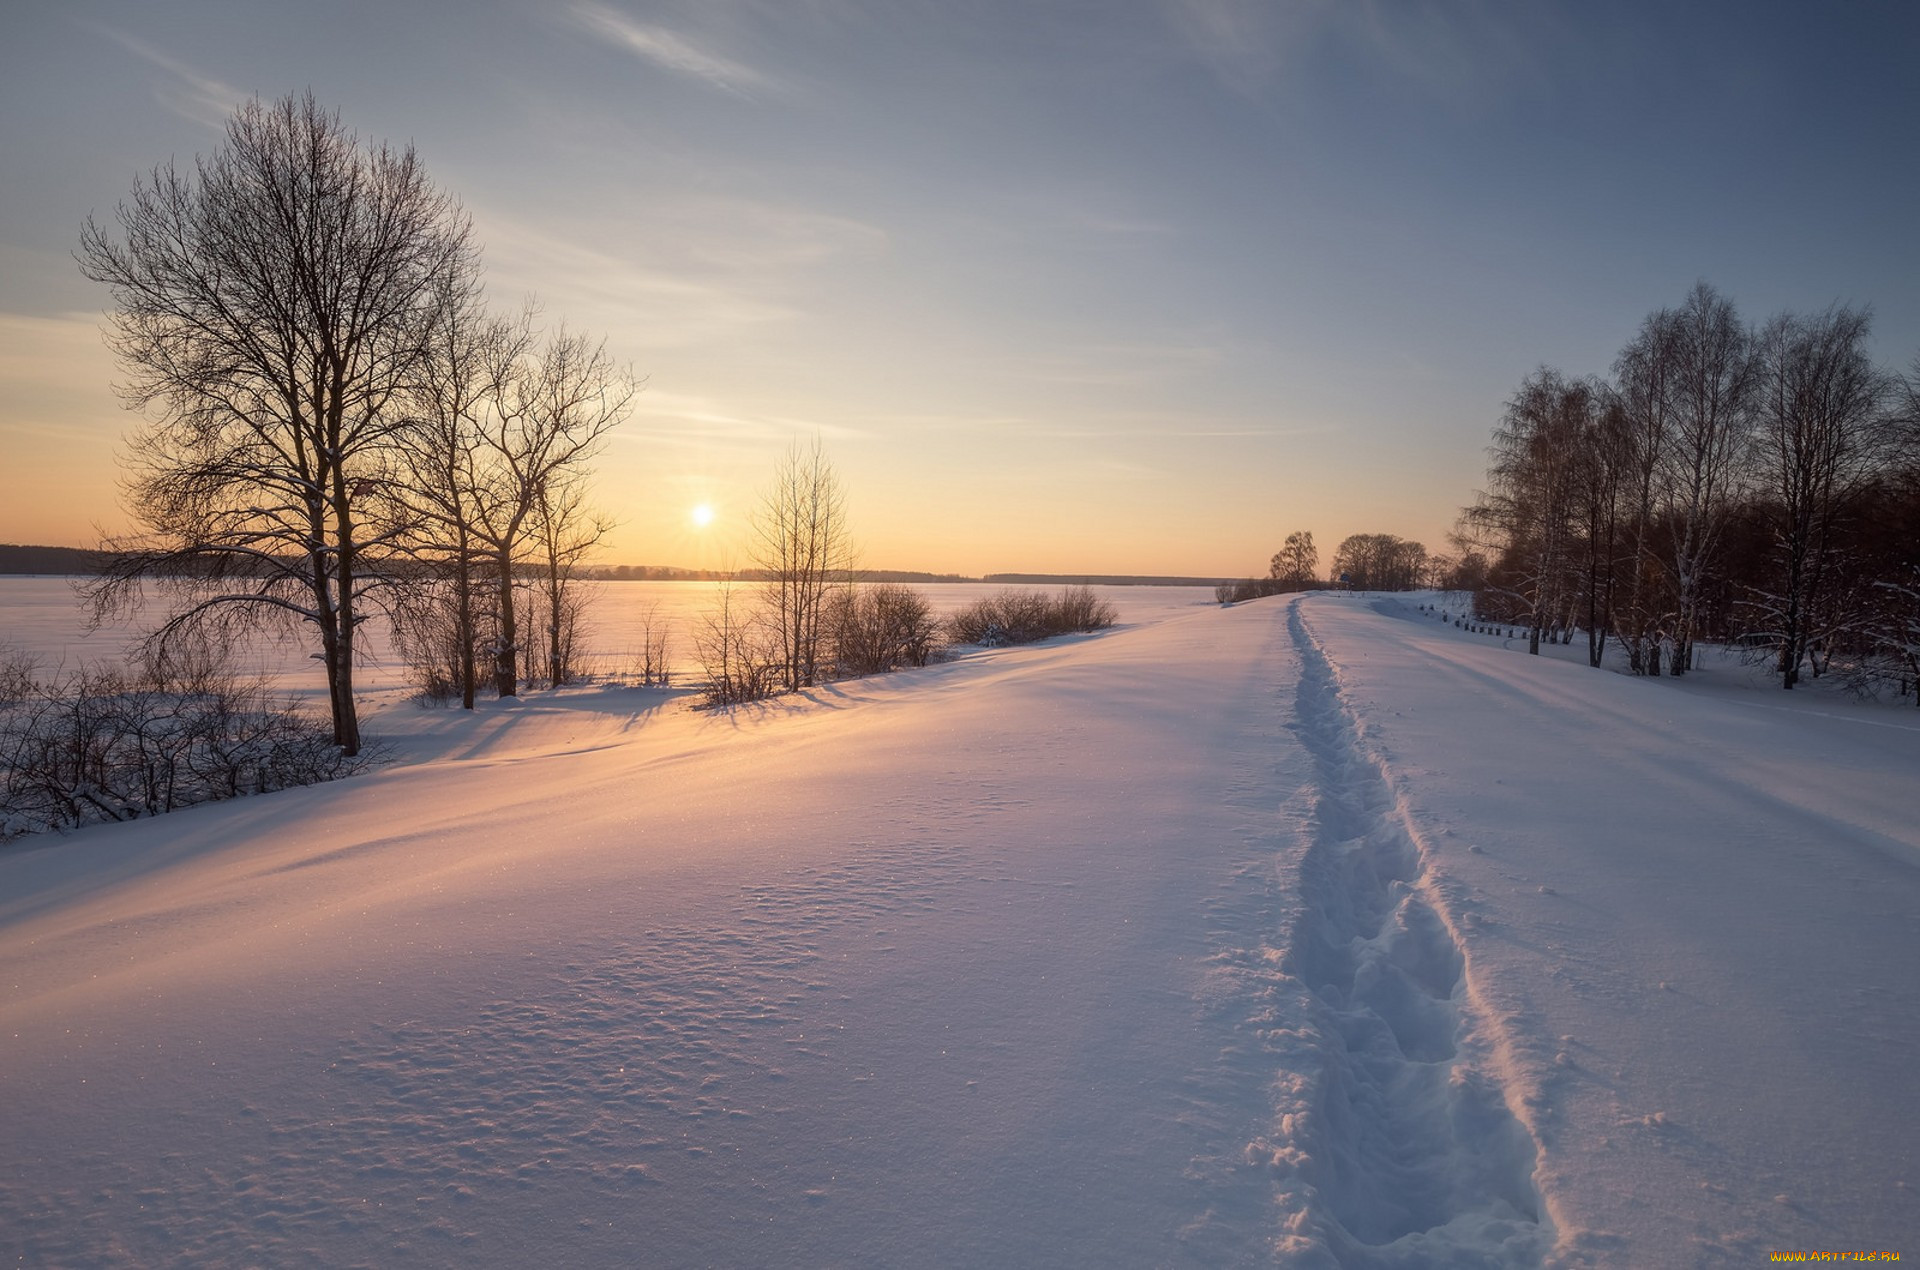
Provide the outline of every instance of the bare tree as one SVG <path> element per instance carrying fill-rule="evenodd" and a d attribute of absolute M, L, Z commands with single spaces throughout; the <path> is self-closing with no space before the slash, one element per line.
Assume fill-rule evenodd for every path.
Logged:
<path fill-rule="evenodd" d="M 1784 689 L 1794 687 L 1809 659 L 1817 676 L 1821 632 L 1842 626 L 1848 615 L 1835 611 L 1843 522 L 1883 467 L 1889 452 L 1890 421 L 1884 407 L 1890 386 L 1865 349 L 1871 320 L 1865 312 L 1836 307 L 1813 319 L 1782 315 L 1769 323 L 1759 338 L 1757 469 L 1778 555 L 1774 586 L 1757 597 Z"/>
<path fill-rule="evenodd" d="M 537 570 L 534 585 L 544 626 L 545 648 L 543 675 L 553 688 L 573 681 L 577 667 L 576 655 L 586 609 L 586 592 L 577 584 L 580 562 L 611 531 L 612 521 L 586 505 L 584 489 L 578 475 L 569 473 L 537 491 L 533 535 L 537 548 Z"/>
<path fill-rule="evenodd" d="M 122 239 L 89 220 L 77 255 L 83 274 L 111 289 L 110 343 L 128 377 L 121 390 L 130 407 L 153 412 L 130 445 L 128 500 L 148 532 L 115 544 L 117 561 L 92 592 L 98 615 L 139 601 L 143 580 L 166 578 L 179 599 L 159 635 L 270 619 L 314 626 L 328 682 L 334 742 L 352 756 L 362 744 L 353 697 L 354 647 L 386 542 L 368 527 L 362 507 L 394 474 L 393 435 L 401 420 L 397 399 L 415 381 L 439 292 L 476 267 L 465 215 L 429 182 L 413 151 L 363 144 L 310 96 L 245 104 L 228 123 L 223 146 L 186 173 L 166 164 L 139 181 L 116 215 Z"/>
<path fill-rule="evenodd" d="M 851 566 L 851 546 L 846 521 L 844 490 L 818 438 L 807 448 L 795 442 L 781 463 L 754 519 L 754 564 L 765 576 L 765 607 L 786 690 L 795 692 L 816 682 L 822 660 L 824 628 L 829 590 L 845 581 Z"/>
<path fill-rule="evenodd" d="M 477 656 L 485 600 L 478 575 L 486 545 L 478 533 L 478 516 L 483 494 L 485 426 L 493 411 L 501 370 L 525 355 L 532 338 L 529 324 L 503 321 L 486 312 L 476 279 L 449 279 L 440 287 L 427 350 L 410 392 L 407 425 L 400 433 L 408 479 L 390 488 L 394 519 L 408 528 L 402 539 L 422 575 L 423 584 L 411 589 L 399 631 L 410 649 L 427 657 L 426 666 L 460 694 L 463 709 L 473 709 L 479 675 Z"/>
<path fill-rule="evenodd" d="M 1307 587 L 1318 579 L 1318 554 L 1310 531 L 1297 531 L 1288 535 L 1281 550 L 1274 555 L 1270 564 L 1270 578 L 1293 587 Z"/>
<path fill-rule="evenodd" d="M 624 420 L 639 386 L 630 372 L 616 366 L 602 344 L 563 329 L 533 352 L 531 338 L 511 336 L 498 346 L 500 358 L 493 375 L 491 413 L 481 422 L 474 446 L 474 487 L 472 531 L 490 561 L 497 628 L 492 648 L 495 689 L 501 697 L 517 695 L 522 652 L 514 590 L 519 569 L 542 544 L 553 544 L 546 564 L 566 558 L 569 568 L 609 527 L 570 492 L 589 461 L 601 451 L 611 430 Z M 557 579 L 549 594 L 559 596 L 564 585 Z M 530 313 L 521 320 L 523 330 L 531 321 Z"/>
<path fill-rule="evenodd" d="M 1666 453 L 1672 442 L 1677 398 L 1678 318 L 1672 309 L 1651 313 L 1615 362 L 1614 373 L 1621 418 L 1621 513 L 1625 521 L 1624 596 L 1616 607 L 1616 620 L 1633 674 L 1661 674 L 1661 622 L 1666 610 L 1666 574 L 1655 535 Z"/>
<path fill-rule="evenodd" d="M 709 705 L 726 706 L 764 699 L 779 689 L 775 678 L 780 668 L 770 651 L 762 616 L 736 594 L 732 581 L 722 581 L 718 587 L 715 607 L 704 617 L 693 638 L 706 678 L 706 699 Z"/>
<path fill-rule="evenodd" d="M 1408 590 L 1419 586 L 1426 573 L 1427 552 L 1423 544 L 1388 534 L 1356 534 L 1344 539 L 1336 550 L 1332 564 L 1334 575 L 1346 574 L 1352 588 L 1362 590 Z"/>
<path fill-rule="evenodd" d="M 1580 455 L 1586 432 L 1591 394 L 1581 381 L 1569 381 L 1557 371 L 1543 367 L 1530 374 L 1508 403 L 1490 448 L 1489 488 L 1470 515 L 1491 531 L 1500 546 L 1505 588 L 1516 602 L 1529 630 L 1529 652 L 1537 654 L 1543 637 L 1559 629 L 1559 618 L 1570 604 L 1577 533 L 1576 504 Z"/>
<path fill-rule="evenodd" d="M 1602 667 L 1608 636 L 1614 632 L 1617 592 L 1622 568 L 1621 523 L 1625 490 L 1629 489 L 1633 472 L 1633 434 L 1619 395 L 1605 381 L 1589 378 L 1579 385 L 1580 440 L 1574 469 L 1574 515 L 1578 533 L 1576 571 L 1585 619 L 1590 667 Z"/>
<path fill-rule="evenodd" d="M 1691 668 L 1693 646 L 1702 621 L 1702 601 L 1719 542 L 1739 494 L 1739 480 L 1752 429 L 1756 375 L 1750 334 L 1737 318 L 1733 304 L 1705 282 L 1699 282 L 1673 317 L 1672 432 L 1664 453 L 1666 513 L 1673 527 L 1668 563 L 1677 602 L 1669 674 L 1679 675 Z"/>

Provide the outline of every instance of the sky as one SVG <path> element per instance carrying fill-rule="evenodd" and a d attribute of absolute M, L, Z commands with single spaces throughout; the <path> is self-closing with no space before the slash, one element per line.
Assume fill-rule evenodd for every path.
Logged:
<path fill-rule="evenodd" d="M 1349 533 L 1398 533 L 1437 549 L 1484 475 L 1485 443 L 1505 400 L 1536 365 L 1603 374 L 1646 315 L 1709 280 L 1753 319 L 1844 303 L 1873 306 L 1876 357 L 1902 370 L 1920 353 L 1919 7 L 1908 4 L 1635 4 L 1206 0 L 741 0 L 294 4 L 9 0 L 0 16 L 0 541 L 85 545 L 128 526 L 115 458 L 130 426 L 99 331 L 110 298 L 71 259 L 87 216 L 107 222 L 144 170 L 213 151 L 236 103 L 310 90 L 363 138 L 414 144 L 433 179 L 470 212 L 494 303 L 507 310 L 536 295 L 548 320 L 597 334 L 647 385 L 597 468 L 597 501 L 618 522 L 605 561 L 711 567 L 744 563 L 747 516 L 788 445 L 820 438 L 843 481 L 862 563 L 888 569 L 1233 575 L 1260 572 L 1289 531 L 1311 530 L 1324 560 Z"/>

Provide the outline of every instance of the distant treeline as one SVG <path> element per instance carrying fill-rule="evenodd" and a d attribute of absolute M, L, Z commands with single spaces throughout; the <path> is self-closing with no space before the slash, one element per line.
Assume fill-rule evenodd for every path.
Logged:
<path fill-rule="evenodd" d="M 102 557 L 98 550 L 64 547 L 0 544 L 0 574 L 14 575 L 29 574 L 77 576 L 95 573 Z"/>

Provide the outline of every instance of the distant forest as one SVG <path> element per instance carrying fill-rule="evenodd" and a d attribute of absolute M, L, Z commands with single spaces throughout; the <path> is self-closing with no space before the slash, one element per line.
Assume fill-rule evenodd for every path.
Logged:
<path fill-rule="evenodd" d="M 96 572 L 103 557 L 99 551 L 91 549 L 28 545 L 0 544 L 0 574 L 15 575 L 85 576 Z"/>

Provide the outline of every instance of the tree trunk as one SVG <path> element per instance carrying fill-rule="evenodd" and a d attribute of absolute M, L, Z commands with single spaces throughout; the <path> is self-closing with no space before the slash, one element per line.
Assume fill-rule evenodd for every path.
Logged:
<path fill-rule="evenodd" d="M 499 624 L 494 647 L 494 682 L 497 695 L 504 698 L 517 696 L 517 625 L 514 606 L 512 561 L 509 553 L 502 551 L 496 558 L 496 583 L 498 590 Z"/>
<path fill-rule="evenodd" d="M 472 564 L 469 545 L 462 530 L 458 547 L 455 581 L 456 599 L 456 637 L 459 641 L 459 665 L 463 709 L 471 710 L 475 708 L 477 669 L 474 648 L 475 639 L 472 585 Z"/>
<path fill-rule="evenodd" d="M 355 629 L 355 570 L 357 562 L 349 493 L 343 473 L 336 464 L 334 475 L 334 529 L 337 554 L 335 585 L 338 591 L 337 692 L 340 712 L 335 731 L 344 754 L 350 757 L 359 754 L 361 740 L 353 692 Z M 337 414 L 334 434 L 338 435 Z"/>

